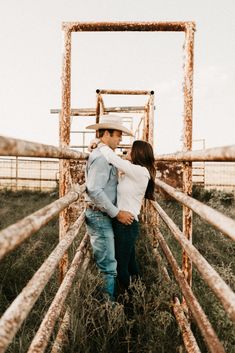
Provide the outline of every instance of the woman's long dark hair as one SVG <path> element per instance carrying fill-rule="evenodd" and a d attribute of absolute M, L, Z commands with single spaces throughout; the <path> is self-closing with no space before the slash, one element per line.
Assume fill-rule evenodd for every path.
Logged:
<path fill-rule="evenodd" d="M 155 161 L 154 156 L 153 149 L 152 147 L 148 142 L 140 140 L 135 140 L 132 146 L 131 153 L 132 164 L 139 165 L 147 168 L 150 174 L 150 179 L 148 183 L 145 195 L 145 198 L 149 199 L 154 200 L 154 192 L 155 184 L 156 170 L 154 164 Z"/>

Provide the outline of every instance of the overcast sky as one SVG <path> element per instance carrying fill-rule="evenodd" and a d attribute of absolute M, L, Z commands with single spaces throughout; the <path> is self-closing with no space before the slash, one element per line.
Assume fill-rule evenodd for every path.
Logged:
<path fill-rule="evenodd" d="M 50 108 L 61 108 L 61 87 L 62 39 L 61 22 L 67 21 L 195 21 L 197 30 L 195 34 L 194 103 L 193 122 L 193 139 L 205 139 L 207 147 L 235 144 L 235 23 L 234 19 L 235 7 L 235 0 L 200 0 L 196 1 L 186 0 L 147 0 L 143 1 L 137 0 L 43 0 L 39 1 L 25 0 L 0 1 L 0 41 L 1 45 L 0 68 L 0 134 L 50 144 L 58 145 L 58 116 L 50 114 Z M 173 33 L 156 32 L 152 33 L 91 33 L 74 33 L 72 47 L 72 108 L 95 107 L 96 88 L 115 89 L 143 89 L 156 91 L 155 104 L 155 148 L 159 153 L 174 152 L 182 148 L 183 96 L 182 90 L 183 76 L 183 52 L 184 34 L 179 32 Z M 141 97 L 105 97 L 105 105 L 142 105 L 146 101 Z M 72 127 L 81 128 L 91 121 L 84 118 L 74 118 Z M 196 147 L 201 148 L 200 142 Z"/>

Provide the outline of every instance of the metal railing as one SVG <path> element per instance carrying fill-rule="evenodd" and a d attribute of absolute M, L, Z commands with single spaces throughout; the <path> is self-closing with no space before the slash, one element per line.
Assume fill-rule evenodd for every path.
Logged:
<path fill-rule="evenodd" d="M 155 252 L 157 261 L 161 261 L 156 245 L 159 244 L 166 258 L 172 269 L 175 279 L 179 286 L 183 295 L 183 299 L 181 304 L 178 298 L 174 298 L 173 306 L 175 315 L 182 332 L 185 346 L 188 352 L 200 352 L 196 341 L 190 328 L 190 321 L 186 318 L 189 311 L 192 316 L 198 326 L 210 352 L 225 352 L 221 342 L 219 340 L 213 328 L 192 290 L 192 264 L 194 264 L 200 276 L 212 290 L 223 306 L 226 313 L 231 320 L 235 322 L 235 294 L 231 289 L 214 269 L 193 245 L 193 239 L 186 237 L 184 233 L 178 227 L 157 202 L 150 201 L 148 226 Z M 191 197 L 190 194 L 177 190 L 160 179 L 156 179 L 156 186 L 165 192 L 185 207 L 194 212 L 211 225 L 220 231 L 220 232 L 234 241 L 235 239 L 235 221 L 218 211 Z M 212 148 L 207 150 L 182 152 L 173 154 L 155 156 L 157 161 L 183 162 L 189 164 L 190 162 L 203 161 L 226 161 L 231 162 L 235 160 L 235 146 L 224 146 L 226 147 Z M 159 216 L 166 225 L 173 236 L 181 246 L 183 253 L 183 258 L 182 269 L 180 268 L 160 230 L 159 225 Z M 184 183 L 189 181 L 184 179 Z M 190 264 L 190 266 L 185 266 L 185 264 Z"/>
<path fill-rule="evenodd" d="M 223 347 L 193 292 L 192 285 L 187 268 L 180 269 L 166 241 L 160 231 L 158 219 L 159 216 L 167 226 L 184 251 L 184 255 L 194 264 L 200 275 L 216 295 L 230 318 L 235 322 L 235 295 L 227 284 L 200 253 L 166 213 L 157 202 L 151 201 L 148 217 L 150 217 L 149 226 L 149 234 L 152 238 L 154 246 L 154 253 L 159 261 L 159 256 L 156 246 L 156 242 L 160 245 L 172 269 L 176 281 L 181 289 L 184 299 L 181 304 L 177 297 L 174 298 L 173 308 L 178 323 L 181 328 L 186 349 L 190 352 L 200 352 L 190 327 L 190 323 L 185 312 L 190 311 L 201 332 L 208 347 L 211 352 L 224 352 Z M 10 343 L 37 300 L 59 263 L 63 258 L 67 250 L 76 237 L 84 221 L 84 214 L 82 203 L 80 203 L 80 215 L 72 226 L 70 225 L 63 238 L 34 275 L 30 281 L 5 312 L 0 321 L 0 353 L 4 352 Z M 10 226 L 0 232 L 0 260 L 24 241 L 64 210 L 79 199 L 84 191 L 85 185 L 71 189 L 66 195 Z M 88 246 L 88 235 L 85 234 L 82 241 L 70 266 L 62 277 L 62 282 L 38 330 L 27 352 L 44 352 L 51 336 L 56 321 L 62 312 L 64 302 L 70 290 L 76 271 L 79 266 L 87 267 L 89 261 Z M 157 178 L 156 185 L 184 206 L 188 208 L 228 237 L 235 241 L 235 221 L 184 193 L 168 185 L 163 181 Z M 46 156 L 50 158 L 71 158 L 82 161 L 87 158 L 87 154 L 59 148 L 25 141 L 5 138 L 0 137 L 0 155 L 12 155 L 15 151 L 15 145 L 19 146 L 18 156 Z M 230 161 L 235 161 L 235 151 L 234 146 L 205 150 L 203 154 L 199 151 L 192 154 L 187 152 L 163 156 L 156 156 L 156 160 L 179 161 L 187 162 L 188 157 L 191 161 L 204 160 L 219 160 L 224 159 Z M 68 322 L 66 318 L 69 314 L 68 308 L 63 321 Z M 167 269 L 164 278 L 168 278 Z M 35 150 L 40 145 L 40 152 Z M 51 156 L 48 151 L 52 151 Z"/>
<path fill-rule="evenodd" d="M 81 206 L 80 215 L 74 223 L 70 226 L 65 235 L 44 262 L 21 292 L 11 304 L 1 317 L 0 322 L 0 353 L 5 352 L 8 346 L 11 342 L 45 287 L 69 248 L 76 238 L 84 222 L 84 211 Z M 7 255 L 38 230 L 76 201 L 81 197 L 85 189 L 85 185 L 79 186 L 77 184 L 76 188 L 72 188 L 66 195 L 10 226 L 0 232 L 0 259 Z M 76 253 L 69 268 L 62 279 L 61 284 L 34 338 L 29 348 L 28 352 L 44 352 L 47 346 L 57 319 L 58 319 L 64 308 L 64 302 L 68 295 L 78 268 L 82 267 L 85 271 L 89 262 L 88 234 L 85 234 L 77 249 Z M 42 157 L 68 159 L 70 158 L 78 160 L 87 158 L 86 154 L 73 151 L 66 148 L 61 149 L 53 146 L 9 138 L 0 137 L 0 155 L 11 155 L 31 157 Z M 68 314 L 68 309 L 65 314 L 65 319 Z M 55 342 L 54 347 L 58 344 Z"/>

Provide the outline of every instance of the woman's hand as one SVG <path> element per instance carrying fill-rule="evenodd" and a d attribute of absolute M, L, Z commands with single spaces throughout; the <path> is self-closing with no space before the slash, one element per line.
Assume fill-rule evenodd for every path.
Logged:
<path fill-rule="evenodd" d="M 97 148 L 98 145 L 100 141 L 100 140 L 101 139 L 95 138 L 91 140 L 90 143 L 88 147 L 88 151 L 91 152 L 96 148 Z"/>
<path fill-rule="evenodd" d="M 131 161 L 131 149 L 130 148 L 123 151 L 124 159 Z"/>

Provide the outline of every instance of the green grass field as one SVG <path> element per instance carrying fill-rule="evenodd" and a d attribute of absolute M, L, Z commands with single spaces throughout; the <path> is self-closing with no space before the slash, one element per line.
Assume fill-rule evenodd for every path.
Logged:
<path fill-rule="evenodd" d="M 181 335 L 172 311 L 171 295 L 176 294 L 181 297 L 179 289 L 175 283 L 169 267 L 171 282 L 166 282 L 152 254 L 151 246 L 146 234 L 146 230 L 143 225 L 138 242 L 137 251 L 142 275 L 141 280 L 133 284 L 130 293 L 119 296 L 118 303 L 113 309 L 109 303 L 100 303 L 98 288 L 102 280 L 92 262 L 84 278 L 79 290 L 77 284 L 80 278 L 79 272 L 67 303 L 71 309 L 71 323 L 67 342 L 64 348 L 64 353 L 108 352 L 119 353 L 130 352 L 145 353 L 184 352 Z M 55 219 L 25 242 L 20 247 L 4 258 L 0 265 L 0 313 L 2 314 L 27 283 L 58 242 L 58 219 Z M 235 247 L 230 240 L 194 215 L 193 220 L 193 242 L 196 247 L 215 268 L 231 287 L 235 291 Z M 4 228 L 56 199 L 57 193 L 45 193 L 25 191 L 20 192 L 2 191 L 0 195 L 1 200 L 0 209 L 0 229 Z M 226 352 L 231 353 L 235 352 L 235 339 L 234 328 L 215 297 L 201 279 L 196 270 L 193 271 L 193 289 L 219 337 L 223 342 Z M 6 352 L 22 353 L 26 351 L 58 287 L 56 272 L 48 284 L 28 317 L 25 321 L 13 342 Z M 235 211 L 234 202 L 229 195 L 222 192 L 208 191 L 202 191 L 195 189 L 194 196 L 235 219 Z M 165 210 L 181 228 L 182 207 L 173 201 L 159 200 Z M 160 228 L 180 265 L 181 257 L 181 252 L 178 245 L 164 225 Z M 192 327 L 202 352 L 207 352 L 202 338 L 193 322 Z M 70 252 L 74 252 L 76 247 L 72 246 Z"/>

